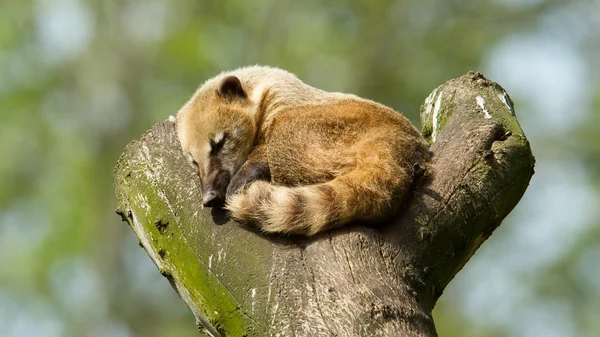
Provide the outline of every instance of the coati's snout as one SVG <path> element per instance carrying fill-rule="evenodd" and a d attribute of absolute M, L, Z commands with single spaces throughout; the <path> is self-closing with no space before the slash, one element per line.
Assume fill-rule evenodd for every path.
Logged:
<path fill-rule="evenodd" d="M 203 187 L 202 204 L 205 207 L 216 207 L 224 205 L 227 188 L 230 182 L 231 178 L 230 172 L 227 170 L 217 170 L 208 175 L 207 179 L 204 179 L 202 183 Z"/>

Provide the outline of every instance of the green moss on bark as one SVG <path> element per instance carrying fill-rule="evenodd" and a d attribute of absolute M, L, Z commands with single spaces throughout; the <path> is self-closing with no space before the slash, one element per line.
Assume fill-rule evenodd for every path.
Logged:
<path fill-rule="evenodd" d="M 137 202 L 130 203 L 119 197 L 120 208 L 127 207 L 131 215 L 127 220 L 131 227 L 135 226 L 134 220 L 138 222 L 143 229 L 146 240 L 141 238 L 142 244 L 152 258 L 160 261 L 155 261 L 162 275 L 166 277 L 171 281 L 177 280 L 179 292 L 185 291 L 190 300 L 201 310 L 205 317 L 221 334 L 229 336 L 239 336 L 248 335 L 246 328 L 253 324 L 239 309 L 235 299 L 206 266 L 202 266 L 196 254 L 183 235 L 173 214 L 163 196 L 159 195 L 155 184 L 143 170 L 130 171 L 126 179 L 121 176 L 118 195 L 136 196 Z M 126 180 L 130 180 L 135 181 L 135 185 L 128 185 Z"/>

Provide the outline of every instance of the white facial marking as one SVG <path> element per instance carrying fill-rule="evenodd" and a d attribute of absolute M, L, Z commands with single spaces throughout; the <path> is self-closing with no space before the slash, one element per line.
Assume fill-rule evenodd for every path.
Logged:
<path fill-rule="evenodd" d="M 202 148 L 204 154 L 205 153 L 207 157 L 211 151 L 211 147 L 210 143 L 205 143 Z"/>
<path fill-rule="evenodd" d="M 490 119 L 492 117 L 485 107 L 485 99 L 481 96 L 477 96 L 476 99 L 477 103 L 483 111 L 484 112 L 484 116 L 486 119 Z"/>
<path fill-rule="evenodd" d="M 224 132 L 220 132 L 216 134 L 215 135 L 212 140 L 215 142 L 213 143 L 219 143 L 223 140 L 224 136 Z"/>
<path fill-rule="evenodd" d="M 210 160 L 209 159 L 205 159 L 207 160 L 204 160 L 204 172 L 207 174 L 209 171 Z"/>

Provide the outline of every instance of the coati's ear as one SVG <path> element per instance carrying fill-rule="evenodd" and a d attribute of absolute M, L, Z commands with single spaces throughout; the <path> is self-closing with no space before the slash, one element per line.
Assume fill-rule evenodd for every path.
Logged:
<path fill-rule="evenodd" d="M 231 100 L 241 98 L 246 98 L 247 96 L 245 92 L 242 87 L 240 80 L 235 76 L 228 76 L 222 81 L 219 87 L 218 92 L 221 96 L 227 99 Z"/>

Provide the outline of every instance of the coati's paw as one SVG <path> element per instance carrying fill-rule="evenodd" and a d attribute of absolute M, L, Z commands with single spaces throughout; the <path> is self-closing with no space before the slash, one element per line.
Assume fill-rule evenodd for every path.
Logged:
<path fill-rule="evenodd" d="M 227 189 L 226 194 L 226 198 L 228 199 L 242 189 L 248 182 L 245 178 L 239 175 L 236 175 L 231 181 Z"/>
<path fill-rule="evenodd" d="M 228 198 L 233 195 L 240 191 L 246 186 L 253 182 L 258 180 L 269 181 L 271 180 L 270 171 L 268 165 L 264 163 L 256 163 L 258 164 L 244 165 L 233 178 L 230 183 L 227 189 L 226 196 Z"/>

